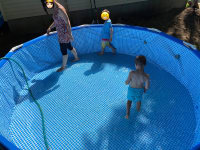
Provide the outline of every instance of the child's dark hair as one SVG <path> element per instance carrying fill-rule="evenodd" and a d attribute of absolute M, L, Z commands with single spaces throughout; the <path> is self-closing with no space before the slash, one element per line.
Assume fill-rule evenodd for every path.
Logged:
<path fill-rule="evenodd" d="M 135 63 L 136 64 L 145 66 L 146 64 L 146 57 L 142 55 L 138 56 L 136 56 Z"/>
<path fill-rule="evenodd" d="M 105 9 L 101 12 L 104 13 L 102 12 L 107 12 L 109 14 L 111 13 L 106 9 Z"/>
<path fill-rule="evenodd" d="M 44 10 L 48 16 L 48 12 L 46 6 L 45 0 L 41 0 L 42 5 Z"/>

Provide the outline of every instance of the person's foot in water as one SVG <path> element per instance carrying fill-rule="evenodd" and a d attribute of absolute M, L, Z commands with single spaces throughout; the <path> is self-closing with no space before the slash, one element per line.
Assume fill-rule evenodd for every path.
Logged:
<path fill-rule="evenodd" d="M 57 72 L 61 72 L 65 70 L 67 68 L 65 67 L 60 67 L 57 71 Z"/>
<path fill-rule="evenodd" d="M 74 59 L 73 58 L 72 62 L 76 62 L 80 60 L 80 58 L 78 57 Z"/>
<path fill-rule="evenodd" d="M 127 116 L 126 114 L 125 119 L 127 119 L 128 121 L 129 117 L 128 114 Z"/>

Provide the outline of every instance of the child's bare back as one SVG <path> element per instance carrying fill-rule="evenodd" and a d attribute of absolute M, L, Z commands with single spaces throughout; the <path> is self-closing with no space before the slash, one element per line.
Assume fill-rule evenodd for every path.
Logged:
<path fill-rule="evenodd" d="M 135 70 L 137 71 L 131 71 L 129 74 L 130 78 L 129 85 L 133 88 L 144 88 L 148 89 L 148 85 L 149 75 L 144 72 L 142 72 Z M 144 86 L 145 84 L 145 88 Z"/>

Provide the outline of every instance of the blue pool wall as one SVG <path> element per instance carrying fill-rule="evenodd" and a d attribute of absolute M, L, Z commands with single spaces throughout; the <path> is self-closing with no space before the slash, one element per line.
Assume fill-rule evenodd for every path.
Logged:
<path fill-rule="evenodd" d="M 114 32 L 113 43 L 117 49 L 118 53 L 136 56 L 137 55 L 145 55 L 150 63 L 154 64 L 168 72 L 187 88 L 193 100 L 196 120 L 196 131 L 194 139 L 193 146 L 198 145 L 200 140 L 200 83 L 200 53 L 194 48 L 185 47 L 184 42 L 157 30 L 127 25 L 114 25 Z M 21 64 L 24 69 L 29 80 L 36 74 L 48 68 L 53 64 L 57 63 L 61 63 L 61 58 L 62 56 L 60 52 L 56 33 L 49 36 L 44 35 L 23 44 L 23 46 L 14 52 L 9 52 L 5 57 L 11 57 Z M 21 101 L 18 95 L 25 87 L 25 81 L 23 76 L 17 65 L 8 61 L 4 60 L 0 62 L 0 114 L 2 119 L 0 121 L 0 133 L 4 138 L 10 142 L 12 142 L 12 136 L 9 132 L 9 127 L 12 117 L 12 113 L 16 105 Z M 71 44 L 76 48 L 79 55 L 101 51 L 101 33 L 102 25 L 85 25 L 72 28 L 75 41 Z M 180 56 L 180 58 L 175 58 L 176 54 Z"/>

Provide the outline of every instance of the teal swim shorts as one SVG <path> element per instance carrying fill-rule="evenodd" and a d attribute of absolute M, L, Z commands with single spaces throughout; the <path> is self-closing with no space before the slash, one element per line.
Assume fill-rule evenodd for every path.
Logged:
<path fill-rule="evenodd" d="M 127 99 L 130 101 L 137 101 L 135 102 L 140 101 L 142 100 L 142 96 L 144 92 L 144 88 L 133 88 L 129 86 L 128 90 Z"/>

